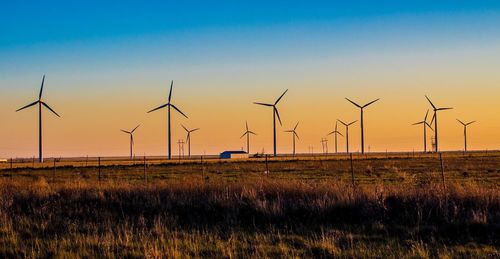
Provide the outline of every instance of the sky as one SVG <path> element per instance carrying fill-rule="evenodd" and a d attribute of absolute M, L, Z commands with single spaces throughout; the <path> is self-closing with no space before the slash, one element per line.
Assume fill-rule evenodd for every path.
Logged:
<path fill-rule="evenodd" d="M 272 109 L 256 105 L 252 102 L 273 102 L 286 89 L 290 89 L 278 105 L 283 125 L 278 127 L 278 153 L 291 153 L 292 135 L 284 132 L 299 122 L 297 152 L 321 151 L 321 138 L 334 129 L 336 119 L 350 121 L 359 120 L 359 110 L 343 98 L 349 98 L 362 104 L 377 98 L 382 99 L 365 110 L 365 144 L 368 151 L 420 151 L 423 145 L 422 128 L 410 124 L 422 120 L 429 106 L 425 94 L 438 106 L 455 108 L 439 113 L 439 141 L 441 150 L 463 150 L 463 127 L 455 120 L 478 121 L 468 127 L 468 149 L 500 149 L 500 72 L 500 1 L 314 1 L 162 1 L 9 1 L 0 8 L 0 158 L 37 156 L 38 151 L 38 113 L 35 107 L 18 112 L 14 110 L 36 100 L 42 77 L 46 75 L 43 100 L 61 115 L 59 119 L 47 110 L 43 111 L 44 156 L 127 156 L 129 151 L 129 137 L 119 129 L 129 130 L 140 124 L 135 135 L 135 155 L 167 155 L 166 109 L 147 114 L 152 109 L 166 102 L 171 79 L 174 83 L 172 102 L 190 118 L 172 113 L 173 154 L 178 154 L 177 141 L 186 137 L 182 124 L 189 128 L 202 128 L 192 135 L 192 154 L 217 154 L 225 150 L 239 150 L 246 147 L 246 140 L 240 138 L 245 129 L 245 120 L 257 135 L 251 139 L 251 152 L 272 152 Z M 360 150 L 360 129 L 357 123 L 350 127 L 349 139 L 351 151 Z M 338 151 L 345 151 L 345 139 L 339 138 Z M 328 144 L 330 153 L 335 148 L 331 135 Z"/>

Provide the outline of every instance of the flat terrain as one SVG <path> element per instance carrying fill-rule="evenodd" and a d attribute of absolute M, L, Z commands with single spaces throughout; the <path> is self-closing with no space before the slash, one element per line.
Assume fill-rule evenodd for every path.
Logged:
<path fill-rule="evenodd" d="M 102 159 L 99 168 L 95 159 L 63 159 L 54 161 L 49 159 L 43 164 L 20 160 L 0 165 L 0 257 L 151 257 L 155 258 L 174 257 L 346 257 L 478 257 L 491 258 L 500 256 L 500 152 L 476 152 L 465 155 L 458 153 L 443 153 L 442 165 L 437 154 L 372 154 L 365 156 L 354 155 L 352 162 L 346 155 L 283 157 L 268 160 L 267 164 L 264 158 L 233 161 L 202 158 L 167 162 L 159 158 L 148 158 L 144 167 L 144 160 Z"/>

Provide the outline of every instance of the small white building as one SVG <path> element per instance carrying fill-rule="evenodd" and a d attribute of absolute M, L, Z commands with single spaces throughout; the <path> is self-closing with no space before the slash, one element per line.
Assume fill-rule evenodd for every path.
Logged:
<path fill-rule="evenodd" d="M 221 159 L 245 159 L 249 158 L 249 154 L 247 152 L 243 151 L 225 151 L 221 153 L 220 156 Z"/>

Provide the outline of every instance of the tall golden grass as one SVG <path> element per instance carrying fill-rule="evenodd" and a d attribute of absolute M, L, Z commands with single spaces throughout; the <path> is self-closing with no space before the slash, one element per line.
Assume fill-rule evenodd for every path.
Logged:
<path fill-rule="evenodd" d="M 388 185 L 376 184 L 354 187 L 347 183 L 331 180 L 311 181 L 265 178 L 225 182 L 186 178 L 159 182 L 135 183 L 105 181 L 100 183 L 93 181 L 50 182 L 43 177 L 35 178 L 4 178 L 0 180 L 0 257 L 142 257 L 157 258 L 180 257 L 432 257 L 439 256 L 494 257 L 499 255 L 500 225 L 500 191 L 495 187 L 471 183 L 447 184 L 446 188 L 439 184 L 408 184 Z"/>

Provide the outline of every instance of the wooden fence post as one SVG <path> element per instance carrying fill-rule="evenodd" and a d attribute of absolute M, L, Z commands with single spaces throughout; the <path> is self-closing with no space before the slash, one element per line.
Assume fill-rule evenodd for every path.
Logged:
<path fill-rule="evenodd" d="M 267 174 L 271 173 L 269 172 L 268 161 L 268 156 L 266 153 L 265 158 L 266 171 L 266 175 Z"/>
<path fill-rule="evenodd" d="M 350 155 L 350 162 L 351 174 L 353 189 L 355 186 L 354 171 L 353 164 L 353 160 L 352 153 L 348 154 Z"/>
<path fill-rule="evenodd" d="M 444 166 L 443 162 L 442 155 L 443 154 L 439 153 L 440 164 L 441 170 L 441 175 L 442 179 L 443 189 L 444 190 L 446 189 L 445 182 L 444 170 Z"/>
<path fill-rule="evenodd" d="M 101 167 L 100 169 L 101 161 L 101 157 L 98 157 L 98 180 L 100 183 L 101 179 Z"/>

